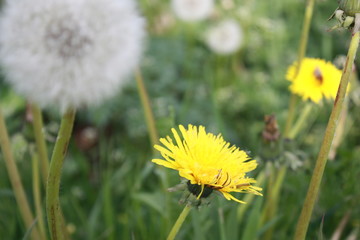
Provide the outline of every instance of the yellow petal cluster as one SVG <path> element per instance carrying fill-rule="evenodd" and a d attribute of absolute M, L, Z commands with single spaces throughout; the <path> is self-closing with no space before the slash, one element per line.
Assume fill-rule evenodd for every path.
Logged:
<path fill-rule="evenodd" d="M 339 85 L 341 77 L 341 71 L 335 67 L 332 63 L 325 61 L 321 59 L 309 58 L 305 58 L 302 62 L 298 74 L 296 74 L 297 62 L 293 63 L 288 69 L 286 76 L 287 80 L 291 81 L 291 84 L 289 88 L 291 92 L 302 97 L 303 100 L 310 100 L 316 103 L 320 103 L 324 97 L 328 99 L 335 99 Z"/>
<path fill-rule="evenodd" d="M 222 193 L 227 200 L 234 200 L 238 202 L 243 203 L 230 194 L 230 192 L 236 192 L 251 193 L 260 195 L 261 188 L 250 185 L 256 182 L 255 179 L 246 177 L 246 173 L 254 170 L 257 166 L 256 160 L 251 160 L 246 153 L 235 146 L 230 146 L 230 143 L 226 142 L 220 134 L 216 136 L 211 133 L 206 133 L 205 127 L 201 126 L 197 127 L 189 124 L 187 130 L 180 124 L 179 129 L 182 136 L 178 134 L 177 130 L 172 129 L 174 140 L 168 136 L 159 140 L 164 146 L 158 145 L 154 146 L 161 154 L 164 159 L 153 159 L 152 162 L 178 171 L 180 176 L 189 180 L 191 184 L 196 184 L 205 187 L 211 188 Z"/>

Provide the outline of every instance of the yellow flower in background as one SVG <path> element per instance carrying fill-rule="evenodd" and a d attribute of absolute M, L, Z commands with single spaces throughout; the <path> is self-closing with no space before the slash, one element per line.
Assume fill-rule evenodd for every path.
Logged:
<path fill-rule="evenodd" d="M 256 160 L 251 160 L 246 153 L 235 146 L 230 146 L 230 143 L 226 142 L 220 134 L 216 136 L 211 133 L 206 133 L 205 127 L 201 126 L 198 127 L 189 125 L 187 130 L 181 124 L 179 127 L 182 137 L 177 132 L 173 127 L 172 131 L 175 141 L 175 143 L 171 137 L 161 138 L 160 141 L 164 146 L 156 145 L 154 146 L 161 154 L 165 160 L 161 159 L 152 159 L 154 163 L 173 169 L 178 170 L 181 177 L 188 179 L 188 190 L 199 198 L 206 198 L 214 190 L 221 192 L 227 200 L 234 200 L 241 203 L 244 203 L 230 194 L 230 192 L 236 192 L 251 193 L 259 195 L 262 189 L 251 185 L 251 183 L 256 183 L 255 179 L 246 177 L 246 173 L 254 170 L 257 166 Z"/>
<path fill-rule="evenodd" d="M 338 69 L 331 63 L 325 61 L 321 59 L 309 58 L 303 59 L 298 75 L 296 75 L 296 68 L 297 62 L 294 63 L 289 67 L 286 75 L 286 79 L 292 82 L 289 88 L 291 92 L 302 97 L 303 101 L 309 99 L 316 103 L 320 103 L 323 97 L 330 99 L 335 99 L 339 85 L 341 77 L 342 72 Z"/>

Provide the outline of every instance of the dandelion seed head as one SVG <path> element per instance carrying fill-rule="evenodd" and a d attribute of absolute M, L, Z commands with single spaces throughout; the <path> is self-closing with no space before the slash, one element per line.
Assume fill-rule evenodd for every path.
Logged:
<path fill-rule="evenodd" d="M 243 41 L 243 32 L 239 24 L 235 20 L 229 19 L 221 22 L 215 26 L 209 29 L 206 35 L 206 42 L 210 49 L 214 51 L 215 53 L 224 55 L 231 54 L 235 52 L 240 48 Z"/>
<path fill-rule="evenodd" d="M 172 0 L 172 8 L 175 14 L 179 19 L 190 22 L 193 21 L 199 21 L 207 18 L 212 12 L 214 8 L 214 0 Z"/>
<path fill-rule="evenodd" d="M 119 88 L 125 83 L 130 74 L 139 63 L 143 47 L 143 40 L 145 35 L 143 18 L 139 14 L 133 0 L 46 0 L 14 0 L 6 3 L 0 18 L 0 62 L 6 75 L 6 80 L 21 94 L 43 107 L 55 106 L 63 111 L 70 107 L 77 108 L 90 105 L 95 105 L 118 92 Z"/>
<path fill-rule="evenodd" d="M 48 51 L 50 52 L 55 51 L 54 53 L 65 60 L 72 58 L 81 58 L 90 52 L 93 45 L 93 40 L 94 36 L 92 36 L 91 32 L 87 31 L 88 27 L 81 19 L 76 20 L 75 18 L 68 13 L 65 12 L 63 15 L 52 21 L 46 26 L 45 31 L 44 41 Z"/>

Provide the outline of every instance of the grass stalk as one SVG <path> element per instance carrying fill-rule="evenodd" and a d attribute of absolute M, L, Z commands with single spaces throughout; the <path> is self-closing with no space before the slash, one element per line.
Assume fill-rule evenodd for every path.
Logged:
<path fill-rule="evenodd" d="M 356 14 L 354 32 L 353 32 L 344 69 L 342 75 L 340 84 L 331 114 L 328 123 L 316 163 L 305 200 L 296 228 L 294 239 L 297 240 L 301 240 L 305 239 L 309 223 L 312 213 L 316 198 L 317 198 L 321 181 L 326 164 L 336 128 L 343 105 L 344 100 L 354 61 L 359 44 L 360 38 L 359 28 L 360 14 Z"/>
<path fill-rule="evenodd" d="M 151 144 L 153 146 L 159 143 L 159 136 L 158 131 L 156 127 L 156 123 L 153 112 L 151 107 L 151 103 L 147 92 L 140 69 L 137 69 L 135 73 L 135 77 L 137 82 L 138 90 L 143 108 L 146 120 L 147 127 L 149 132 Z M 167 213 L 166 214 L 169 218 L 171 214 L 171 205 L 170 200 L 171 200 L 168 193 L 166 193 L 166 206 L 165 208 Z M 169 188 L 167 173 L 166 171 L 162 170 L 164 173 L 164 181 L 165 189 Z M 168 222 L 166 220 L 165 224 L 166 226 Z M 154 152 L 155 148 L 152 148 L 153 152 Z"/>
<path fill-rule="evenodd" d="M 275 179 L 274 184 L 273 186 L 269 186 L 269 189 L 271 189 L 271 199 L 268 205 L 267 203 L 265 208 L 266 214 L 266 220 L 272 220 L 278 212 L 279 202 L 282 185 L 284 181 L 287 171 L 287 166 L 283 166 L 279 169 L 273 170 L 272 173 L 277 173 Z M 269 240 L 273 239 L 273 234 L 275 227 L 276 226 L 271 226 L 266 232 L 264 238 L 265 240 Z"/>
<path fill-rule="evenodd" d="M 107 240 L 114 240 L 116 239 L 115 234 L 115 230 L 114 215 L 112 199 L 112 194 L 111 190 L 112 186 L 111 181 L 109 176 L 106 176 L 105 179 L 103 187 L 103 207 L 104 219 L 106 224 L 106 228 L 108 232 L 107 236 Z"/>
<path fill-rule="evenodd" d="M 308 119 L 308 117 L 309 117 L 313 107 L 313 105 L 312 103 L 307 103 L 301 113 L 299 118 L 295 124 L 291 129 L 288 136 L 290 139 L 294 139 L 300 131 Z"/>
<path fill-rule="evenodd" d="M 226 234 L 225 226 L 224 213 L 223 207 L 221 206 L 218 209 L 219 224 L 220 230 L 220 240 L 225 240 L 227 239 Z M 220 203 L 220 205 L 223 205 L 221 203 Z"/>
<path fill-rule="evenodd" d="M 292 93 L 290 98 L 288 110 L 286 122 L 285 126 L 284 135 L 285 139 L 291 138 L 289 136 L 290 129 L 292 128 L 292 124 L 294 120 L 295 116 L 295 112 L 298 98 L 297 95 L 296 95 Z"/>
<path fill-rule="evenodd" d="M 39 159 L 36 153 L 33 153 L 32 157 L 32 161 L 33 189 L 33 193 L 35 206 L 35 210 L 39 228 L 42 240 L 46 240 L 47 239 L 46 234 L 44 221 L 42 209 L 41 198 L 40 182 L 39 177 Z"/>
<path fill-rule="evenodd" d="M 249 204 L 239 204 L 237 211 L 237 221 L 239 225 L 241 224 L 245 214 L 247 210 L 251 205 Z M 265 171 L 261 171 L 258 175 L 256 179 L 256 182 L 257 186 L 262 187 L 264 183 L 265 177 Z M 256 195 L 252 194 L 246 194 L 242 200 L 243 201 L 247 203 L 253 202 L 253 198 L 254 199 Z"/>
<path fill-rule="evenodd" d="M 16 201 L 20 211 L 21 216 L 24 222 L 27 229 L 30 229 L 35 220 L 32 213 L 23 187 L 18 169 L 16 165 L 14 157 L 12 153 L 9 137 L 7 131 L 5 121 L 0 108 L 0 143 L 5 163 L 10 180 L 15 196 Z M 31 234 L 31 239 L 36 240 L 41 239 L 37 227 L 33 227 Z"/>
<path fill-rule="evenodd" d="M 306 4 L 305 14 L 304 18 L 303 25 L 300 42 L 299 44 L 298 55 L 297 66 L 295 75 L 297 75 L 301 67 L 301 63 L 305 55 L 307 47 L 309 33 L 310 25 L 312 18 L 315 1 L 316 0 L 308 0 Z M 295 115 L 295 111 L 297 99 L 296 95 L 292 94 L 290 100 L 289 104 L 289 108 L 286 122 L 284 134 L 285 138 L 289 138 L 289 134 Z"/>
<path fill-rule="evenodd" d="M 42 178 L 45 186 L 46 184 L 48 174 L 49 164 L 48 154 L 44 133 L 43 120 L 40 108 L 36 105 L 35 104 L 31 104 L 31 110 L 33 118 L 33 124 L 35 140 L 39 159 L 40 161 Z"/>
<path fill-rule="evenodd" d="M 150 99 L 149 99 L 143 79 L 141 73 L 139 69 L 137 69 L 135 73 L 135 77 L 137 82 L 138 89 L 144 111 L 146 122 L 149 131 L 151 143 L 152 147 L 153 146 L 158 143 L 159 137 L 158 130 L 157 132 L 156 124 L 153 113 L 151 107 Z"/>
<path fill-rule="evenodd" d="M 55 145 L 51 159 L 49 172 L 46 190 L 46 205 L 48 225 L 52 240 L 63 240 L 67 238 L 67 234 L 64 231 L 64 221 L 60 205 L 59 194 L 61 175 L 63 164 L 67 151 L 68 146 L 71 136 L 74 121 L 75 117 L 75 110 L 70 109 L 63 115 L 60 128 Z"/>
<path fill-rule="evenodd" d="M 191 207 L 190 205 L 186 205 L 181 213 L 178 218 L 171 230 L 167 238 L 167 240 L 171 240 L 175 239 L 175 238 L 183 223 L 191 209 Z"/>
<path fill-rule="evenodd" d="M 273 187 L 275 184 L 275 167 L 272 165 L 274 164 L 270 162 L 266 164 L 266 168 L 265 169 L 267 177 L 266 182 L 266 191 L 265 198 L 266 198 L 264 206 L 262 210 L 260 222 L 260 225 L 264 225 L 269 219 L 268 212 L 270 211 L 269 208 L 273 206 Z"/>

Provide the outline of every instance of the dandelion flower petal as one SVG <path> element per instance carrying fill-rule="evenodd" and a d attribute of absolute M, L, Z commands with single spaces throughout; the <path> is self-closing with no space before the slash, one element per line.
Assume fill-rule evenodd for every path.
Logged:
<path fill-rule="evenodd" d="M 257 164 L 255 160 L 248 161 L 249 157 L 245 152 L 225 141 L 221 135 L 215 135 L 206 132 L 205 127 L 201 126 L 197 127 L 189 124 L 187 129 L 180 124 L 179 128 L 181 136 L 176 129 L 172 129 L 176 145 L 175 145 L 170 137 L 162 138 L 161 143 L 165 146 L 155 145 L 155 148 L 161 153 L 165 160 L 157 159 L 151 160 L 155 163 L 178 171 L 180 176 L 189 180 L 190 184 L 193 184 L 192 188 L 198 188 L 195 186 L 201 186 L 201 190 L 197 189 L 200 196 L 205 189 L 216 190 L 222 193 L 226 199 L 243 203 L 231 195 L 230 192 L 252 193 L 257 195 L 261 195 L 261 188 L 250 185 L 257 181 L 245 175 L 256 168 Z"/>
<path fill-rule="evenodd" d="M 315 103 L 321 103 L 323 98 L 331 99 L 335 99 L 340 82 L 341 76 L 341 71 L 336 68 L 332 63 L 319 59 L 309 58 L 305 58 L 302 62 L 298 73 L 296 75 L 296 70 L 297 62 L 294 63 L 289 67 L 285 78 L 291 82 L 289 89 L 293 93 L 300 96 L 304 100 L 310 100 Z"/>

